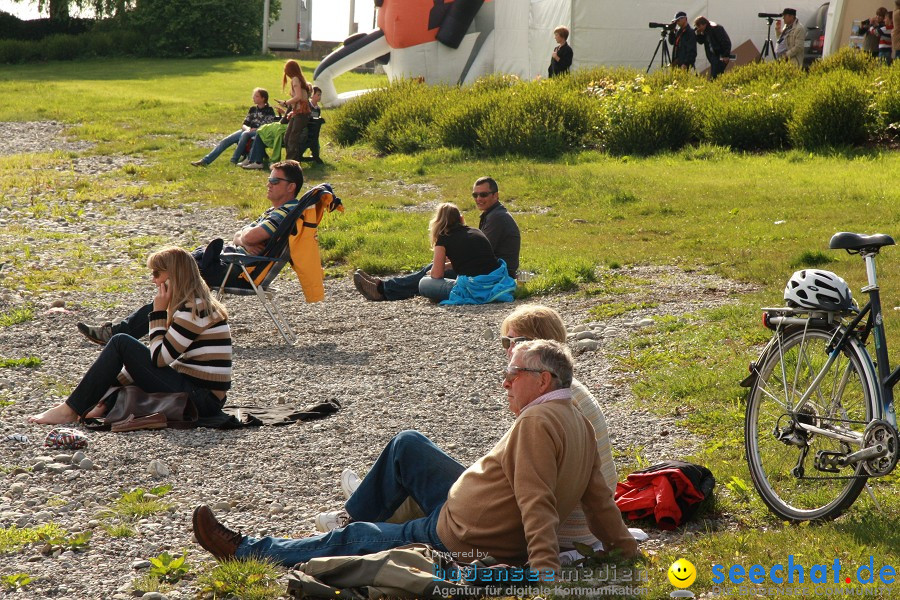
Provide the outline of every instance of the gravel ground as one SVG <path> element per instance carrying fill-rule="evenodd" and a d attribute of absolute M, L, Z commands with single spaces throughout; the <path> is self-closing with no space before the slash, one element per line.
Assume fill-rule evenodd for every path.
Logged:
<path fill-rule="evenodd" d="M 150 281 L 135 274 L 128 292 L 69 292 L 31 296 L 8 278 L 0 283 L 0 313 L 31 302 L 36 307 L 34 320 L 0 329 L 0 358 L 40 357 L 39 368 L 0 368 L 0 399 L 14 402 L 0 410 L 0 527 L 33 527 L 54 521 L 70 532 L 94 531 L 87 551 L 45 557 L 37 544 L 0 557 L 0 575 L 24 571 L 36 580 L 15 597 L 50 598 L 130 598 L 132 581 L 146 572 L 146 559 L 167 550 L 175 553 L 187 548 L 195 572 L 214 561 L 191 540 L 190 512 L 197 503 L 208 502 L 227 523 L 249 534 L 311 535 L 315 513 L 340 508 L 342 498 L 337 477 L 345 466 L 364 472 L 395 432 L 417 428 L 465 464 L 486 452 L 513 422 L 498 380 L 506 362 L 497 331 L 511 305 L 442 308 L 423 300 L 371 303 L 358 296 L 348 278 L 328 280 L 326 302 L 304 305 L 298 283 L 288 271 L 280 279 L 280 298 L 299 337 L 296 347 L 286 347 L 254 298 L 228 299 L 234 338 L 234 380 L 229 403 L 301 406 L 331 398 L 339 400 L 344 409 L 323 421 L 239 431 L 173 430 L 119 434 L 88 432 L 87 469 L 56 467 L 67 458 L 41 446 L 49 427 L 25 424 L 25 417 L 61 400 L 100 352 L 74 328 L 77 321 L 97 322 L 119 316 L 153 297 Z M 686 273 L 674 268 L 645 266 L 622 269 L 621 273 L 657 283 L 643 288 L 638 300 L 659 305 L 603 322 L 592 321 L 587 313 L 597 300 L 569 293 L 540 299 L 559 310 L 570 326 L 589 331 L 597 348 L 578 352 L 576 375 L 592 390 L 605 410 L 617 451 L 640 446 L 649 462 L 686 456 L 695 443 L 672 418 L 659 418 L 631 401 L 627 374 L 610 372 L 616 347 L 654 316 L 683 314 L 726 302 L 744 287 L 712 276 Z M 233 211 L 187 205 L 176 211 L 136 209 L 124 198 L 106 206 L 103 218 L 89 207 L 75 224 L 33 215 L 17 203 L 0 213 L 0 244 L 24 244 L 7 228 L 12 222 L 29 230 L 77 232 L 98 253 L 103 253 L 108 236 L 163 236 L 167 242 L 185 244 L 238 229 Z M 135 538 L 112 538 L 102 527 L 97 515 L 125 490 L 152 487 L 169 483 L 172 509 L 137 522 Z M 45 240 L 32 238 L 24 243 L 35 252 L 34 269 L 46 268 Z M 169 599 L 194 597 L 197 580 L 185 580 L 166 594 Z M 110 253 L 98 268 L 135 267 L 130 257 Z M 671 534 L 651 531 L 650 550 L 672 539 Z M 168 474 L 151 473 L 150 462 L 161 462 Z M 8 434 L 25 434 L 28 442 L 2 440 Z M 343 198 L 348 209 L 353 211 L 353 198 Z M 30 146 L 24 133 L 19 148 Z"/>

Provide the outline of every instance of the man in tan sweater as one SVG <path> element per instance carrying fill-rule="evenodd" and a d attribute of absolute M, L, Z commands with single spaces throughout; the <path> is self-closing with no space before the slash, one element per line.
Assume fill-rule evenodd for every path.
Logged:
<path fill-rule="evenodd" d="M 609 550 L 618 549 L 628 558 L 639 552 L 613 500 L 613 492 L 604 480 L 592 427 L 571 402 L 572 359 L 568 349 L 555 341 L 532 341 L 516 345 L 503 384 L 516 421 L 494 448 L 467 470 L 418 432 L 407 431 L 397 435 L 386 448 L 345 506 L 351 521 L 345 527 L 306 539 L 248 538 L 221 525 L 205 505 L 194 511 L 194 532 L 200 545 L 220 559 L 262 557 L 289 566 L 317 557 L 368 554 L 412 543 L 427 543 L 465 563 L 488 555 L 512 565 L 526 564 L 544 580 L 552 580 L 559 568 L 557 530 L 559 523 L 580 503 L 588 519 L 590 530 Z M 413 498 L 427 516 L 400 524 L 384 523 L 408 497 Z"/>

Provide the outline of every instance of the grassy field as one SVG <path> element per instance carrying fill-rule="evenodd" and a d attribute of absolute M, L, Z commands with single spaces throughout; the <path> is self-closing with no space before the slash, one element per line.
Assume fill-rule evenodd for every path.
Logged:
<path fill-rule="evenodd" d="M 608 285 L 618 266 L 630 264 L 672 264 L 687 270 L 707 271 L 759 285 L 759 291 L 730 306 L 675 320 L 661 319 L 620 350 L 618 362 L 620 373 L 640 373 L 633 388 L 638 403 L 661 413 L 683 415 L 685 426 L 703 437 L 706 446 L 693 459 L 710 467 L 718 479 L 717 498 L 703 533 L 686 533 L 678 543 L 649 558 L 651 598 L 666 597 L 672 589 L 663 573 L 677 557 L 689 558 L 699 569 L 695 593 L 712 588 L 711 566 L 785 563 L 789 554 L 804 565 L 841 563 L 846 571 L 867 563 L 897 565 L 900 533 L 888 523 L 900 517 L 896 475 L 871 483 L 880 513 L 864 492 L 847 516 L 827 525 L 791 526 L 772 518 L 753 491 L 743 457 L 742 426 L 744 391 L 736 385 L 767 336 L 760 324 L 758 306 L 781 304 L 781 291 L 792 270 L 811 264 L 836 271 L 847 279 L 859 299 L 865 273 L 859 260 L 827 249 L 828 238 L 837 230 L 900 235 L 900 187 L 893 184 L 900 162 L 897 152 L 871 149 L 812 154 L 798 151 L 750 156 L 706 146 L 646 159 L 616 158 L 586 150 L 549 163 L 516 157 L 487 161 L 449 150 L 382 157 L 366 145 L 343 148 L 327 141 L 322 153 L 327 164 L 306 170 L 310 182 L 331 181 L 348 208 L 346 215 L 328 222 L 319 235 L 330 273 L 345 273 L 356 267 L 382 274 L 420 265 L 430 257 L 425 230 L 431 210 L 414 210 L 417 205 L 443 200 L 458 202 L 472 222 L 478 215 L 467 191 L 480 174 L 498 179 L 503 200 L 514 211 L 523 233 L 522 269 L 535 274 L 527 291 L 538 294 L 584 284 L 586 288 Z M 250 216 L 266 206 L 260 175 L 230 168 L 224 158 L 203 170 L 189 165 L 219 138 L 236 129 L 250 103 L 251 88 L 261 85 L 280 98 L 280 60 L 245 59 L 170 61 L 130 60 L 0 67 L 0 121 L 57 120 L 68 125 L 72 138 L 96 142 L 86 155 L 135 155 L 146 163 L 83 182 L 52 208 L 78 217 L 78 205 L 127 193 L 138 202 L 172 207 L 189 200 L 234 206 Z M 74 181 L 71 173 L 44 168 L 73 158 L 63 152 L 0 157 L 0 207 L 20 204 L 37 190 L 64 189 Z M 888 248 L 878 263 L 894 363 L 900 360 L 900 292 L 899 249 Z M 339 91 L 382 85 L 384 78 L 349 74 L 337 80 Z M 0 258 L 14 274 L 22 259 L 13 248 L 0 248 Z M 61 282 L 44 279 L 34 283 L 33 291 L 54 289 Z M 623 308 L 600 305 L 598 314 Z M 20 317 L 0 314 L 0 324 Z M 892 588 L 880 597 L 900 597 Z"/>

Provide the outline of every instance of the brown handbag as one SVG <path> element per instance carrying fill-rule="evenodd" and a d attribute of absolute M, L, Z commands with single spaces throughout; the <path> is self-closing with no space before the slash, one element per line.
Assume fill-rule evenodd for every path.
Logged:
<path fill-rule="evenodd" d="M 120 388 L 116 395 L 116 402 L 103 419 L 97 419 L 98 429 L 108 429 L 114 424 L 135 417 L 143 417 L 157 413 L 161 413 L 165 415 L 168 427 L 179 428 L 191 427 L 198 418 L 198 414 L 196 408 L 186 392 L 174 393 L 149 393 L 136 386 L 131 385 Z"/>

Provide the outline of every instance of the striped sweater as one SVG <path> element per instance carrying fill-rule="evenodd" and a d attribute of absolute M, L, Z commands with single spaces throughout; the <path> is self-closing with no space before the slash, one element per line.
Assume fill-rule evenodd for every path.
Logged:
<path fill-rule="evenodd" d="M 152 362 L 157 367 L 171 367 L 198 386 L 208 389 L 221 400 L 231 386 L 232 358 L 231 334 L 227 320 L 213 319 L 201 308 L 198 318 L 193 317 L 191 311 L 192 303 L 186 303 L 175 311 L 171 325 L 167 326 L 167 311 L 152 311 L 149 316 L 149 345 Z M 123 386 L 132 383 L 132 379 L 124 368 L 118 377 Z"/>

